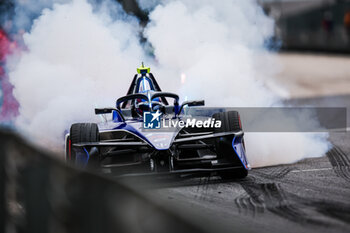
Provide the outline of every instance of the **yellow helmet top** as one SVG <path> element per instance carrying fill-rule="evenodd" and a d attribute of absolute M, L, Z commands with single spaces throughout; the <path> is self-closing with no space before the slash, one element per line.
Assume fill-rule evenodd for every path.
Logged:
<path fill-rule="evenodd" d="M 138 68 L 137 67 L 137 71 L 139 74 L 143 74 L 150 73 L 150 67 L 145 67 L 142 61 L 142 65 Z"/>

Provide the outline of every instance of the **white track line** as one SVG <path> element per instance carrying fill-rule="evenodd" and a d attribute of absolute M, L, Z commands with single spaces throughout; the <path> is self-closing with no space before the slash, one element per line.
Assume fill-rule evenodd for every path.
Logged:
<path fill-rule="evenodd" d="M 330 129 L 329 132 L 350 132 L 350 127 L 346 127 L 348 128 L 342 128 L 334 129 Z"/>
<path fill-rule="evenodd" d="M 331 170 L 334 168 L 320 168 L 316 169 L 312 169 L 298 170 L 294 170 L 290 172 L 296 172 L 294 173 L 301 172 L 307 172 L 318 171 L 327 170 Z"/>

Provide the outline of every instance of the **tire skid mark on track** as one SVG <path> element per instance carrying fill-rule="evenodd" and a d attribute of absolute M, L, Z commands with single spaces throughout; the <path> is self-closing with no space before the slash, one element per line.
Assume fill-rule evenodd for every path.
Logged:
<path fill-rule="evenodd" d="M 308 222 L 309 223 L 313 223 L 317 224 L 320 222 L 314 220 L 298 208 L 298 206 L 292 205 L 287 199 L 284 192 L 280 186 L 279 184 L 273 183 L 265 183 L 267 184 L 262 184 L 262 187 L 267 198 L 267 202 L 270 203 L 274 203 L 274 205 L 268 205 L 268 210 L 276 214 L 292 221 L 294 221 L 304 223 Z"/>
<path fill-rule="evenodd" d="M 250 212 L 254 216 L 258 213 L 264 213 L 265 209 L 264 203 L 260 201 L 258 202 L 251 197 L 246 194 L 245 194 L 238 197 L 235 200 L 235 204 L 237 207 L 239 211 L 239 213 L 249 214 Z"/>
<path fill-rule="evenodd" d="M 210 176 L 206 177 L 201 177 L 197 186 L 196 193 L 194 197 L 195 197 L 195 199 L 203 200 L 207 199 L 208 195 L 207 195 L 209 188 L 210 180 Z"/>
<path fill-rule="evenodd" d="M 246 208 L 247 211 L 253 211 L 253 214 L 260 213 L 264 212 L 266 210 L 279 216 L 288 219 L 288 220 L 304 224 L 308 223 L 322 225 L 326 224 L 322 222 L 313 218 L 304 212 L 303 212 L 301 208 L 304 207 L 297 203 L 292 203 L 288 201 L 284 192 L 280 185 L 275 183 L 249 183 L 242 182 L 241 184 L 243 188 L 248 194 L 249 198 L 242 198 L 243 200 L 238 200 L 235 202 L 243 202 L 248 199 L 251 198 L 253 203 L 256 203 L 247 207 L 241 204 L 236 206 L 239 208 Z"/>
<path fill-rule="evenodd" d="M 203 178 L 200 178 L 198 183 L 197 186 L 196 191 L 194 197 L 196 199 L 200 197 L 201 193 L 201 191 L 200 193 L 201 189 Z"/>
<path fill-rule="evenodd" d="M 346 203 L 341 203 L 334 200 L 322 199 L 315 200 L 313 199 L 311 200 L 307 198 L 301 197 L 297 195 L 292 193 L 288 193 L 288 197 L 294 201 L 295 202 L 299 203 L 299 205 L 303 206 L 309 209 L 312 209 L 323 215 L 343 222 L 349 225 L 350 223 L 350 205 Z"/>
<path fill-rule="evenodd" d="M 350 207 L 349 205 L 345 205 L 341 203 L 332 202 L 326 201 L 313 201 L 311 207 L 316 205 L 316 210 L 320 213 L 324 215 L 341 221 L 347 224 L 350 224 Z"/>
<path fill-rule="evenodd" d="M 247 182 L 242 182 L 241 185 L 246 192 L 248 194 L 243 194 L 238 197 L 235 199 L 235 203 L 240 213 L 246 213 L 244 214 L 252 213 L 254 217 L 257 213 L 264 213 L 266 207 L 260 191 L 256 189 L 254 185 L 257 183 L 249 181 Z"/>
<path fill-rule="evenodd" d="M 243 194 L 243 195 L 238 196 L 240 197 L 235 198 L 234 202 L 236 206 L 238 209 L 239 213 L 245 212 L 243 213 L 247 214 L 247 211 L 248 207 L 245 202 L 245 199 L 250 197 L 246 196 L 248 195 Z"/>
<path fill-rule="evenodd" d="M 284 178 L 287 174 L 291 172 L 293 170 L 289 167 L 281 167 L 277 168 L 271 169 L 272 171 L 269 173 L 265 173 L 261 171 L 254 171 L 260 176 L 269 179 L 279 179 Z"/>
<path fill-rule="evenodd" d="M 334 146 L 328 153 L 327 151 L 327 156 L 332 166 L 334 171 L 337 175 L 345 180 L 350 182 L 350 161 L 348 157 L 341 149 L 336 146 Z"/>
<path fill-rule="evenodd" d="M 212 197 L 213 196 L 209 195 L 208 194 L 210 183 L 210 181 L 211 177 L 209 176 L 207 177 L 205 177 L 204 184 L 206 185 L 203 185 L 203 192 L 202 192 L 203 194 L 201 199 L 204 200 L 208 198 L 209 197 L 210 197 L 209 201 L 212 201 Z"/>

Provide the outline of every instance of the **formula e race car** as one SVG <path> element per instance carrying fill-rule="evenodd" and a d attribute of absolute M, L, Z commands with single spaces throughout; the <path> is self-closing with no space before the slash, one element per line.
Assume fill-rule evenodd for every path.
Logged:
<path fill-rule="evenodd" d="M 198 101 L 185 101 L 180 104 L 178 94 L 162 92 L 150 69 L 143 66 L 137 69 L 138 73 L 134 77 L 126 96 L 117 99 L 115 108 L 95 108 L 95 114 L 104 114 L 106 120 L 101 123 L 76 123 L 71 126 L 70 133 L 66 135 L 66 160 L 80 166 L 87 166 L 105 173 L 110 173 L 116 176 L 128 176 L 157 174 L 215 173 L 224 178 L 241 178 L 246 177 L 250 168 L 246 158 L 243 134 L 239 113 L 235 111 L 222 112 L 218 111 L 209 116 L 198 114 L 207 107 L 197 107 L 204 105 L 204 100 Z M 110 120 L 106 119 L 107 115 L 111 116 Z M 196 110 L 191 113 L 191 108 Z"/>

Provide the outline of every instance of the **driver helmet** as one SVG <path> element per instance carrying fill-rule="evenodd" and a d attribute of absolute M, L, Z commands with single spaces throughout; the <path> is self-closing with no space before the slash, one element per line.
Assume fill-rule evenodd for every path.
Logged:
<path fill-rule="evenodd" d="M 155 104 L 155 102 L 157 102 L 161 103 L 161 99 L 160 98 L 156 98 L 152 100 L 152 103 L 150 103 L 147 101 L 143 99 L 139 99 L 139 98 L 135 100 L 136 112 L 141 115 L 143 115 L 143 112 L 146 111 L 154 111 L 158 109 L 160 105 Z M 151 96 L 153 92 L 152 90 L 145 90 L 138 93 L 142 93 L 146 95 Z M 151 107 L 155 106 L 154 107 L 154 108 Z"/>

